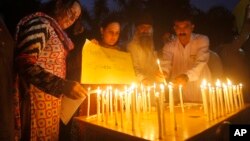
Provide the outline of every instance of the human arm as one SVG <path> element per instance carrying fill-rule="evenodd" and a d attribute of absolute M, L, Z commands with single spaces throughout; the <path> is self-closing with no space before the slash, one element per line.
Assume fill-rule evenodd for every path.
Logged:
<path fill-rule="evenodd" d="M 48 25 L 49 23 L 38 18 L 34 18 L 36 19 L 31 20 L 26 23 L 18 30 L 17 37 L 17 45 L 15 57 L 15 64 L 16 70 L 27 82 L 32 84 L 37 87 L 43 91 L 57 97 L 59 97 L 62 93 L 71 98 L 76 98 L 83 97 L 86 93 L 84 88 L 80 84 L 76 82 L 66 80 L 57 76 L 46 70 L 38 64 L 36 63 L 39 55 L 44 48 L 50 36 Z"/>
<path fill-rule="evenodd" d="M 194 47 L 191 52 L 195 53 L 194 54 L 190 54 L 190 57 L 194 57 L 195 58 L 190 58 L 188 59 L 193 59 L 191 68 L 185 72 L 183 73 L 186 74 L 188 77 L 189 81 L 194 81 L 198 80 L 203 69 L 207 63 L 209 59 L 209 39 L 205 36 L 199 36 L 198 38 L 197 36 L 196 42 L 194 46 Z"/>

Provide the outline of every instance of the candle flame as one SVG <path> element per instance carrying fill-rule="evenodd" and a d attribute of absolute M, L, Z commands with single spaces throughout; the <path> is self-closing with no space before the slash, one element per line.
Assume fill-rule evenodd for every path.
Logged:
<path fill-rule="evenodd" d="M 158 99 L 159 95 L 159 92 L 156 92 L 155 94 L 155 98 L 156 96 Z"/>
<path fill-rule="evenodd" d="M 207 84 L 207 83 L 206 79 L 203 79 L 201 85 L 201 87 L 205 87 Z"/>
<path fill-rule="evenodd" d="M 221 83 L 220 80 L 217 79 L 216 84 L 217 87 L 221 87 Z"/>
<path fill-rule="evenodd" d="M 174 88 L 173 87 L 173 83 L 171 82 L 169 82 L 168 87 L 170 89 Z"/>
<path fill-rule="evenodd" d="M 160 61 L 161 60 L 157 59 L 157 64 L 160 65 Z"/>
<path fill-rule="evenodd" d="M 163 90 L 164 90 L 164 84 L 160 84 L 160 89 Z"/>
<path fill-rule="evenodd" d="M 232 81 L 231 83 L 230 79 L 227 79 L 228 85 L 232 85 Z"/>

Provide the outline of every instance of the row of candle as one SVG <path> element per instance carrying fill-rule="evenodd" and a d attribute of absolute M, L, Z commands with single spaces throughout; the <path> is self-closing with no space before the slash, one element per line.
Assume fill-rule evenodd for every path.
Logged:
<path fill-rule="evenodd" d="M 87 115 L 89 118 L 90 108 L 90 94 L 96 94 L 97 98 L 96 97 L 97 109 L 97 119 L 102 121 L 108 123 L 109 119 L 115 119 L 115 125 L 119 126 L 117 125 L 120 120 L 119 125 L 122 129 L 124 125 L 123 121 L 131 121 L 131 127 L 134 132 L 135 128 L 135 118 L 140 119 L 141 114 L 151 113 L 153 103 L 156 103 L 156 108 L 158 120 L 159 128 L 159 137 L 162 138 L 166 134 L 165 129 L 166 129 L 164 113 L 165 109 L 164 103 L 165 97 L 165 89 L 168 89 L 169 95 L 169 104 L 170 112 L 175 115 L 174 110 L 174 101 L 173 86 L 170 82 L 166 88 L 164 87 L 167 86 L 163 84 L 157 85 L 155 84 L 151 86 L 146 86 L 140 85 L 139 87 L 133 84 L 129 87 L 125 86 L 123 90 L 119 89 L 115 89 L 109 86 L 104 89 L 98 88 L 94 91 L 89 88 L 88 93 L 87 101 L 88 99 Z M 182 87 L 179 87 L 180 92 L 182 92 Z M 174 119 L 176 124 L 175 117 Z"/>
<path fill-rule="evenodd" d="M 242 84 L 234 84 L 229 80 L 228 79 L 227 83 L 223 83 L 219 80 L 216 81 L 215 86 L 213 86 L 209 83 L 206 82 L 206 80 L 203 80 L 201 86 L 202 102 L 203 100 L 204 113 L 209 121 L 213 120 L 231 113 L 243 107 L 244 105 L 244 101 L 242 89 Z"/>
<path fill-rule="evenodd" d="M 117 126 L 124 127 L 124 121 L 131 121 L 131 126 L 133 132 L 135 129 L 135 118 L 140 118 L 140 114 L 150 113 L 152 109 L 152 102 L 156 102 L 156 109 L 158 121 L 159 134 L 159 138 L 163 138 L 166 134 L 166 126 L 164 114 L 165 110 L 164 102 L 165 98 L 165 92 L 168 91 L 169 99 L 169 108 L 170 114 L 173 118 L 175 131 L 177 129 L 177 125 L 176 121 L 174 103 L 174 87 L 172 83 L 167 83 L 167 86 L 165 83 L 160 85 L 146 86 L 141 85 L 139 86 L 132 84 L 130 87 L 126 86 L 122 89 L 115 89 L 110 86 L 106 87 L 106 89 L 102 89 L 98 88 L 94 91 L 89 88 L 88 91 L 88 105 L 87 116 L 89 116 L 90 106 L 90 94 L 97 94 L 96 102 L 97 104 L 97 119 L 108 123 L 109 119 L 114 118 L 115 124 Z M 244 106 L 242 90 L 242 84 L 234 85 L 229 81 L 226 83 L 222 83 L 218 80 L 214 86 L 204 80 L 201 85 L 202 103 L 203 101 L 204 112 L 208 120 L 212 120 L 220 117 L 230 113 Z M 179 96 L 180 99 L 181 111 L 184 112 L 184 106 L 182 96 L 182 87 L 181 85 L 177 87 Z"/>

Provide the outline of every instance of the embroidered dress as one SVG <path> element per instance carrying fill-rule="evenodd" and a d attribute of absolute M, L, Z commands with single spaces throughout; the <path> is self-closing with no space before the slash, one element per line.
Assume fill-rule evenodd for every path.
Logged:
<path fill-rule="evenodd" d="M 16 86 L 17 87 L 15 101 L 16 99 L 16 123 L 21 123 L 16 125 L 17 133 L 16 140 L 21 136 L 22 140 L 30 140 L 34 141 L 39 140 L 48 140 L 53 141 L 58 140 L 59 130 L 59 120 L 62 90 L 65 85 L 67 85 L 65 80 L 64 80 L 66 72 L 66 57 L 69 50 L 73 49 L 73 44 L 54 19 L 42 13 L 38 12 L 22 19 L 18 24 L 16 36 L 17 44 L 15 60 L 15 65 L 17 73 Z M 18 112 L 20 107 L 20 113 Z M 22 132 L 19 130 L 22 129 Z"/>

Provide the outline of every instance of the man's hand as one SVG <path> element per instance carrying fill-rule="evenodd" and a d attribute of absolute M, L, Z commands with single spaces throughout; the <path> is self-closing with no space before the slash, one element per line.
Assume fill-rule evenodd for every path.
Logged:
<path fill-rule="evenodd" d="M 161 83 L 167 80 L 165 80 L 165 75 L 159 71 L 157 71 L 155 76 L 156 82 L 161 82 Z"/>
<path fill-rule="evenodd" d="M 185 85 L 188 81 L 189 79 L 187 75 L 186 74 L 182 74 L 178 76 L 174 79 L 173 83 L 176 84 L 181 85 Z"/>
<path fill-rule="evenodd" d="M 86 97 L 87 93 L 87 90 L 79 83 L 74 81 L 66 81 L 71 84 L 67 87 L 63 88 L 64 90 L 64 94 L 68 97 L 74 99 L 78 99 Z"/>

